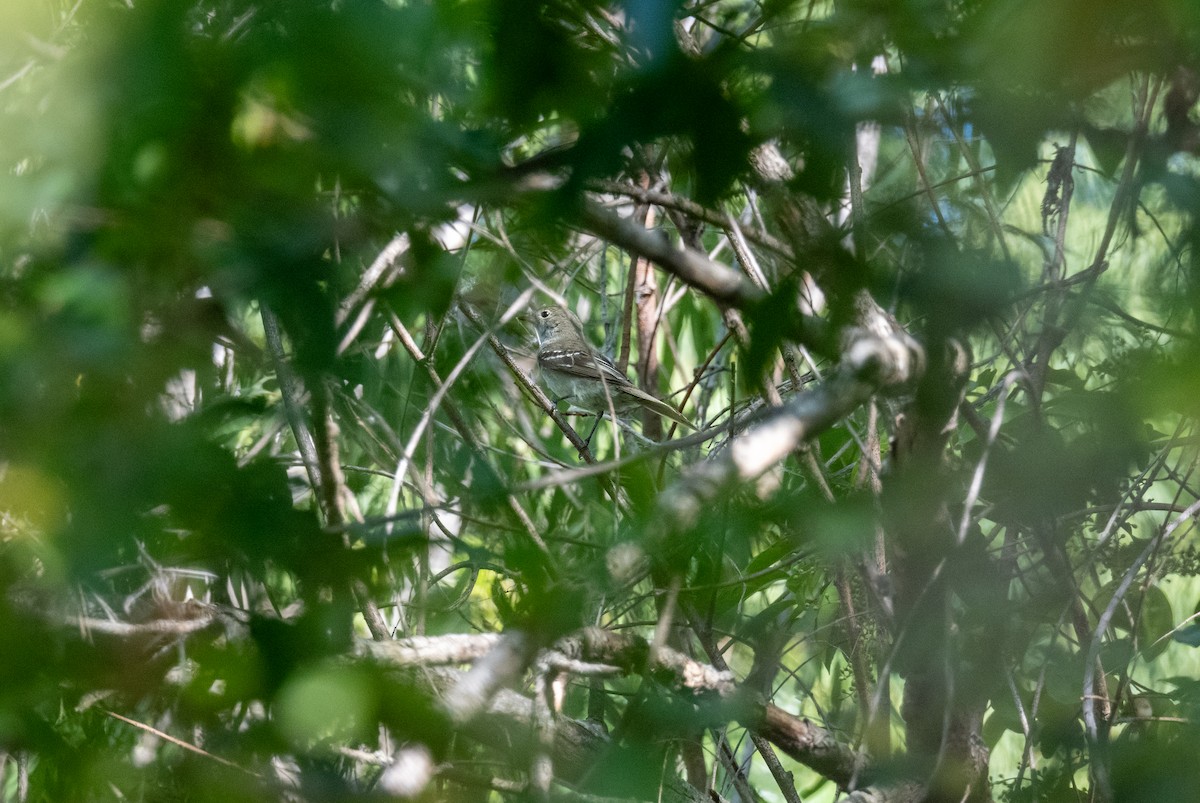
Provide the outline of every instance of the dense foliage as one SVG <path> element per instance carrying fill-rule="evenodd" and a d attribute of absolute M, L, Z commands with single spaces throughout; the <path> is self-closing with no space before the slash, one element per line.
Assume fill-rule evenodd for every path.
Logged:
<path fill-rule="evenodd" d="M 632 2 L 489 0 L 6 0 L 0 6 L 0 677 L 0 798 L 13 800 L 508 799 L 975 801 L 1200 799 L 1200 662 L 1197 444 L 1200 160 L 1200 7 L 1191 0 L 852 0 Z M 656 417 L 599 424 L 539 390 L 529 311 L 550 304 L 578 312 L 588 338 L 647 389 L 681 408 L 697 432 Z"/>

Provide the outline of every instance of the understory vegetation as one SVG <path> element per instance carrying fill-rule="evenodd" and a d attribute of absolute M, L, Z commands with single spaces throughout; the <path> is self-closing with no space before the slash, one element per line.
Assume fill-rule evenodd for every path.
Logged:
<path fill-rule="evenodd" d="M 1200 7 L 1190 0 L 909 0 L 610 2 L 587 0 L 5 0 L 0 9 L 0 637 L 0 796 L 3 800 L 852 801 L 1164 801 L 1200 799 L 1200 555 L 1196 542 L 1200 161 Z M 638 386 L 678 409 L 695 430 L 651 411 L 599 421 L 545 389 L 531 313 L 560 306 L 579 316 L 582 336 Z"/>

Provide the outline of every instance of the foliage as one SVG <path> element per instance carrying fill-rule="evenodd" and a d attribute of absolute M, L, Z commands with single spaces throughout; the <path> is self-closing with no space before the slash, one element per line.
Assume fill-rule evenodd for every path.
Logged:
<path fill-rule="evenodd" d="M 882 800 L 1184 800 L 1200 795 L 1193 753 L 1198 702 L 1195 423 L 1197 389 L 1195 211 L 1200 201 L 1200 12 L 1190 0 L 1033 3 L 1026 0 L 646 3 L 357 0 L 10 0 L 0 8 L 0 627 L 0 748 L 4 799 L 670 798 L 832 800 L 842 790 Z M 589 339 L 699 426 L 693 437 L 663 420 L 593 424 L 527 383 L 537 347 L 522 312 L 553 302 L 579 313 Z"/>

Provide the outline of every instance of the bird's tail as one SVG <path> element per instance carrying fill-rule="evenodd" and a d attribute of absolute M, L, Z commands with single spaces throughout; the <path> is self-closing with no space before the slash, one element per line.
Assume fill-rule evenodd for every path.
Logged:
<path fill-rule="evenodd" d="M 638 399 L 642 405 L 659 415 L 670 419 L 685 427 L 694 430 L 698 428 L 675 408 L 663 401 L 635 387 L 621 388 L 621 392 Z"/>

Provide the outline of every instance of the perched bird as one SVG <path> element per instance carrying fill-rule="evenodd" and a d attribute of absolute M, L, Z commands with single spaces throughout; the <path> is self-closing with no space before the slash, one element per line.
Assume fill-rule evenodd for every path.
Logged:
<path fill-rule="evenodd" d="M 542 380 L 552 394 L 587 412 L 595 413 L 598 417 L 611 410 L 618 414 L 629 412 L 640 407 L 670 419 L 688 428 L 695 429 L 694 425 L 675 408 L 636 387 L 609 359 L 588 343 L 583 334 L 582 325 L 574 313 L 555 307 L 538 309 L 534 316 L 539 346 L 537 360 Z"/>

